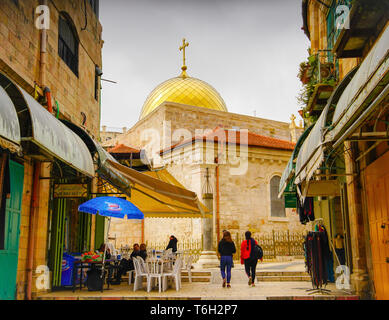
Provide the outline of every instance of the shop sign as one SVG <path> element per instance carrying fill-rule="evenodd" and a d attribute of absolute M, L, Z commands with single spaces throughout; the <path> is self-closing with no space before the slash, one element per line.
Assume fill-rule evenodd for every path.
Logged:
<path fill-rule="evenodd" d="M 296 193 L 284 193 L 285 207 L 286 208 L 296 208 L 297 206 L 297 202 Z"/>
<path fill-rule="evenodd" d="M 85 184 L 58 184 L 54 186 L 54 198 L 83 198 L 87 197 L 87 185 Z"/>

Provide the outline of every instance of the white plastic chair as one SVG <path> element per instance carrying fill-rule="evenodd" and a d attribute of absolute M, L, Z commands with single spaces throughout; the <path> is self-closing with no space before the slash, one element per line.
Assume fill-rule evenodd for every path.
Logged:
<path fill-rule="evenodd" d="M 136 257 L 140 263 L 142 273 L 143 272 L 149 274 L 150 272 L 148 266 L 147 262 L 146 264 L 143 258 L 139 256 L 137 257 Z"/>
<path fill-rule="evenodd" d="M 132 277 L 135 271 L 135 263 L 133 262 L 134 264 L 134 269 L 132 270 L 127 271 L 129 272 L 129 285 L 131 285 L 132 281 Z M 133 260 L 131 257 L 132 262 Z"/>
<path fill-rule="evenodd" d="M 175 281 L 175 287 L 178 292 L 181 287 L 181 276 L 182 258 L 180 257 L 178 257 L 173 267 L 173 268 L 172 272 L 163 274 L 163 290 L 165 291 L 167 287 L 167 282 L 168 278 L 174 279 Z"/>
<path fill-rule="evenodd" d="M 150 264 L 150 269 L 149 267 L 150 272 L 147 279 L 147 292 L 150 292 L 151 290 L 152 283 L 154 279 L 158 279 L 159 291 L 160 293 L 162 288 L 163 274 L 163 260 L 159 260 L 157 259 L 147 263 Z"/>
<path fill-rule="evenodd" d="M 149 276 L 148 273 L 147 273 L 142 270 L 140 261 L 135 257 L 133 257 L 133 260 L 135 272 L 134 288 L 134 292 L 135 291 L 143 287 L 142 283 L 143 277 L 146 277 L 147 281 Z"/>

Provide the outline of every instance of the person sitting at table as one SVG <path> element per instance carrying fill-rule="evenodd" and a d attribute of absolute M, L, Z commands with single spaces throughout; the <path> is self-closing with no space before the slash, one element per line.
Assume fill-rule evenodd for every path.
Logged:
<path fill-rule="evenodd" d="M 147 255 L 146 244 L 142 243 L 140 246 L 140 256 L 144 259 L 142 260 L 146 261 Z"/>
<path fill-rule="evenodd" d="M 177 245 L 178 239 L 173 235 L 171 235 L 169 241 L 168 246 L 167 244 L 166 250 L 170 249 L 171 248 L 172 248 L 172 252 L 177 252 Z"/>
<path fill-rule="evenodd" d="M 126 271 L 134 270 L 134 266 L 133 261 L 132 262 L 133 257 L 141 256 L 141 254 L 140 247 L 138 243 L 133 244 L 133 251 L 131 254 L 129 259 L 124 259 L 126 258 L 121 259 L 118 267 L 115 280 L 110 283 L 113 284 L 120 284 L 122 275 L 126 274 L 128 272 Z"/>
<path fill-rule="evenodd" d="M 106 252 L 105 257 L 106 260 L 109 260 L 111 257 L 111 253 L 109 248 L 107 247 L 105 250 L 106 245 L 107 244 L 103 243 L 98 250 L 100 253 L 104 253 L 104 251 Z"/>

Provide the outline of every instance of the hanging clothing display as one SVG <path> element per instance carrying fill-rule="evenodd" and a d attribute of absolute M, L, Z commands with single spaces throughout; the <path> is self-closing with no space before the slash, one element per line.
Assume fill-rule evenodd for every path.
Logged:
<path fill-rule="evenodd" d="M 314 212 L 314 198 L 312 197 L 306 197 L 303 203 L 302 202 L 298 197 L 297 200 L 297 208 L 300 220 L 301 223 L 305 225 L 307 222 L 316 220 L 315 219 Z"/>
<path fill-rule="evenodd" d="M 334 281 L 333 267 L 332 269 L 333 263 L 331 262 L 332 254 L 329 248 L 328 236 L 325 227 L 320 225 L 317 225 L 314 232 L 309 232 L 305 238 L 304 246 L 306 262 L 307 272 L 311 275 L 312 283 L 314 288 L 320 288 L 330 282 Z"/>

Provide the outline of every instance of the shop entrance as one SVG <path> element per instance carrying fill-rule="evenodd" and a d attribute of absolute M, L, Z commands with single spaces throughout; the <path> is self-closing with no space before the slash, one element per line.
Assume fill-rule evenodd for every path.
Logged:
<path fill-rule="evenodd" d="M 23 194 L 24 170 L 24 166 L 11 160 L 7 161 L 7 154 L 3 153 L 0 158 L 0 245 L 0 263 L 1 267 L 0 280 L 0 300 L 14 300 L 16 297 L 16 286 L 18 259 L 21 211 L 22 198 Z"/>
<path fill-rule="evenodd" d="M 376 291 L 376 299 L 383 300 L 389 300 L 389 169 L 388 165 L 389 161 L 389 151 L 384 155 L 367 167 L 365 172 L 368 214 L 372 254 L 375 291 Z"/>
<path fill-rule="evenodd" d="M 91 215 L 80 213 L 78 211 L 78 206 L 89 199 L 90 193 L 91 181 L 87 178 L 79 175 L 71 169 L 64 166 L 55 166 L 52 170 L 53 178 L 51 188 L 50 215 L 50 234 L 49 257 L 49 268 L 51 272 L 51 281 L 52 289 L 54 290 L 62 287 L 62 274 L 64 263 L 64 253 L 81 254 L 82 252 L 92 250 L 91 245 L 92 219 Z M 62 178 L 64 176 L 70 177 L 66 179 Z"/>

